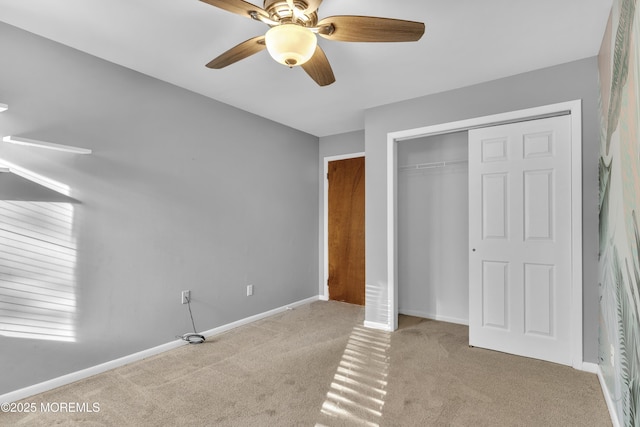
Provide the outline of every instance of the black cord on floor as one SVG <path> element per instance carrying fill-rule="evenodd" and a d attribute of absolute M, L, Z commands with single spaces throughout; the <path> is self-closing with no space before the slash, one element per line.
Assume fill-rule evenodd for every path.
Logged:
<path fill-rule="evenodd" d="M 179 337 L 185 341 L 189 342 L 191 344 L 197 344 L 201 343 L 205 341 L 205 337 L 202 335 L 197 333 L 190 304 L 190 296 L 185 296 L 188 306 L 190 316 L 193 328 L 194 333 L 187 333 Z"/>

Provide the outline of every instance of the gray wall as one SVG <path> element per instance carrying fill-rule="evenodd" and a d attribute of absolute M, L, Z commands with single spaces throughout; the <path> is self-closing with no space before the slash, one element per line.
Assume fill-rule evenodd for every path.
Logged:
<path fill-rule="evenodd" d="M 387 255 L 386 142 L 388 132 L 398 131 L 572 100 L 582 99 L 583 111 L 583 203 L 584 345 L 583 352 L 585 362 L 597 362 L 598 318 L 598 292 L 597 275 L 598 253 L 598 168 L 599 136 L 598 101 L 598 73 L 595 57 L 464 88 L 370 109 L 365 113 L 365 142 L 367 162 L 366 177 L 366 258 L 367 296 L 366 321 L 388 324 L 387 311 L 385 306 L 387 289 Z"/>
<path fill-rule="evenodd" d="M 319 237 L 319 271 L 318 294 L 322 295 L 324 291 L 325 280 L 324 275 L 324 197 L 324 186 L 326 179 L 324 175 L 324 159 L 327 157 L 357 153 L 361 153 L 365 151 L 364 140 L 364 130 L 350 132 L 319 138 L 319 201 L 319 224 L 318 229 Z"/>
<path fill-rule="evenodd" d="M 0 102 L 10 104 L 10 110 L 0 114 L 0 133 L 90 148 L 95 151 L 89 157 L 1 143 L 0 157 L 70 186 L 74 201 L 72 226 L 76 255 L 75 282 L 75 343 L 0 337 L 0 366 L 4 366 L 0 386 L 1 394 L 174 340 L 179 335 L 192 330 L 186 305 L 180 305 L 180 290 L 191 289 L 196 327 L 205 330 L 316 295 L 318 271 L 318 138 L 247 113 L 0 23 Z M 245 287 L 253 283 L 256 294 L 246 298 Z M 37 201 L 45 196 L 37 192 L 26 198 Z"/>

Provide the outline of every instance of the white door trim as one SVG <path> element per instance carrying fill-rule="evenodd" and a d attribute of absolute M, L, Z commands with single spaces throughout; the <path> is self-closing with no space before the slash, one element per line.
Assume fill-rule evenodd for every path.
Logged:
<path fill-rule="evenodd" d="M 329 301 L 328 280 L 329 269 L 328 250 L 328 181 L 327 177 L 328 171 L 328 166 L 329 162 L 354 158 L 365 157 L 365 152 L 356 152 L 358 153 L 353 153 L 338 155 L 324 157 L 323 180 L 324 199 L 323 204 L 324 211 L 323 216 L 323 259 L 324 263 L 323 268 L 323 274 L 320 279 L 319 290 L 319 300 Z"/>
<path fill-rule="evenodd" d="M 571 115 L 572 158 L 571 163 L 571 231 L 572 244 L 571 265 L 571 330 L 572 366 L 577 369 L 582 369 L 583 361 L 583 335 L 582 298 L 583 292 L 582 269 L 582 116 L 581 99 L 566 102 L 453 122 L 388 133 L 387 140 L 387 249 L 389 330 L 396 330 L 398 326 L 397 252 L 397 144 L 403 141 L 423 137 L 437 135 L 483 127 L 567 114 Z"/>

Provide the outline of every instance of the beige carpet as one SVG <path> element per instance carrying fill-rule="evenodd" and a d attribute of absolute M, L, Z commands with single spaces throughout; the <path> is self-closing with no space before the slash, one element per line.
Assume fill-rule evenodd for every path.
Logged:
<path fill-rule="evenodd" d="M 315 302 L 208 339 L 204 344 L 190 345 L 27 399 L 21 403 L 33 403 L 38 412 L 29 414 L 0 413 L 0 425 L 50 426 L 59 425 L 168 426 L 172 425 L 271 426 L 348 426 L 352 425 L 387 426 L 606 426 L 611 424 L 597 376 L 559 365 L 467 347 L 468 327 L 411 317 L 402 316 L 399 330 L 391 334 L 362 328 L 363 308 L 335 302 Z M 99 412 L 53 413 L 40 412 L 41 403 L 54 410 L 66 402 L 99 406 Z"/>

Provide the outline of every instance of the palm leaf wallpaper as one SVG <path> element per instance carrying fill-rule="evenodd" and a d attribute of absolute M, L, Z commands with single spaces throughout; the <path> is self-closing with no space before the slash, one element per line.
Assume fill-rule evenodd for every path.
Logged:
<path fill-rule="evenodd" d="M 601 116 L 600 191 L 600 323 L 599 362 L 607 388 L 615 406 L 618 420 L 625 426 L 639 426 L 640 422 L 640 237 L 637 218 L 640 207 L 640 135 L 638 131 L 640 122 L 640 66 L 639 62 L 640 18 L 635 0 L 614 0 L 610 18 L 598 59 L 600 74 Z"/>

